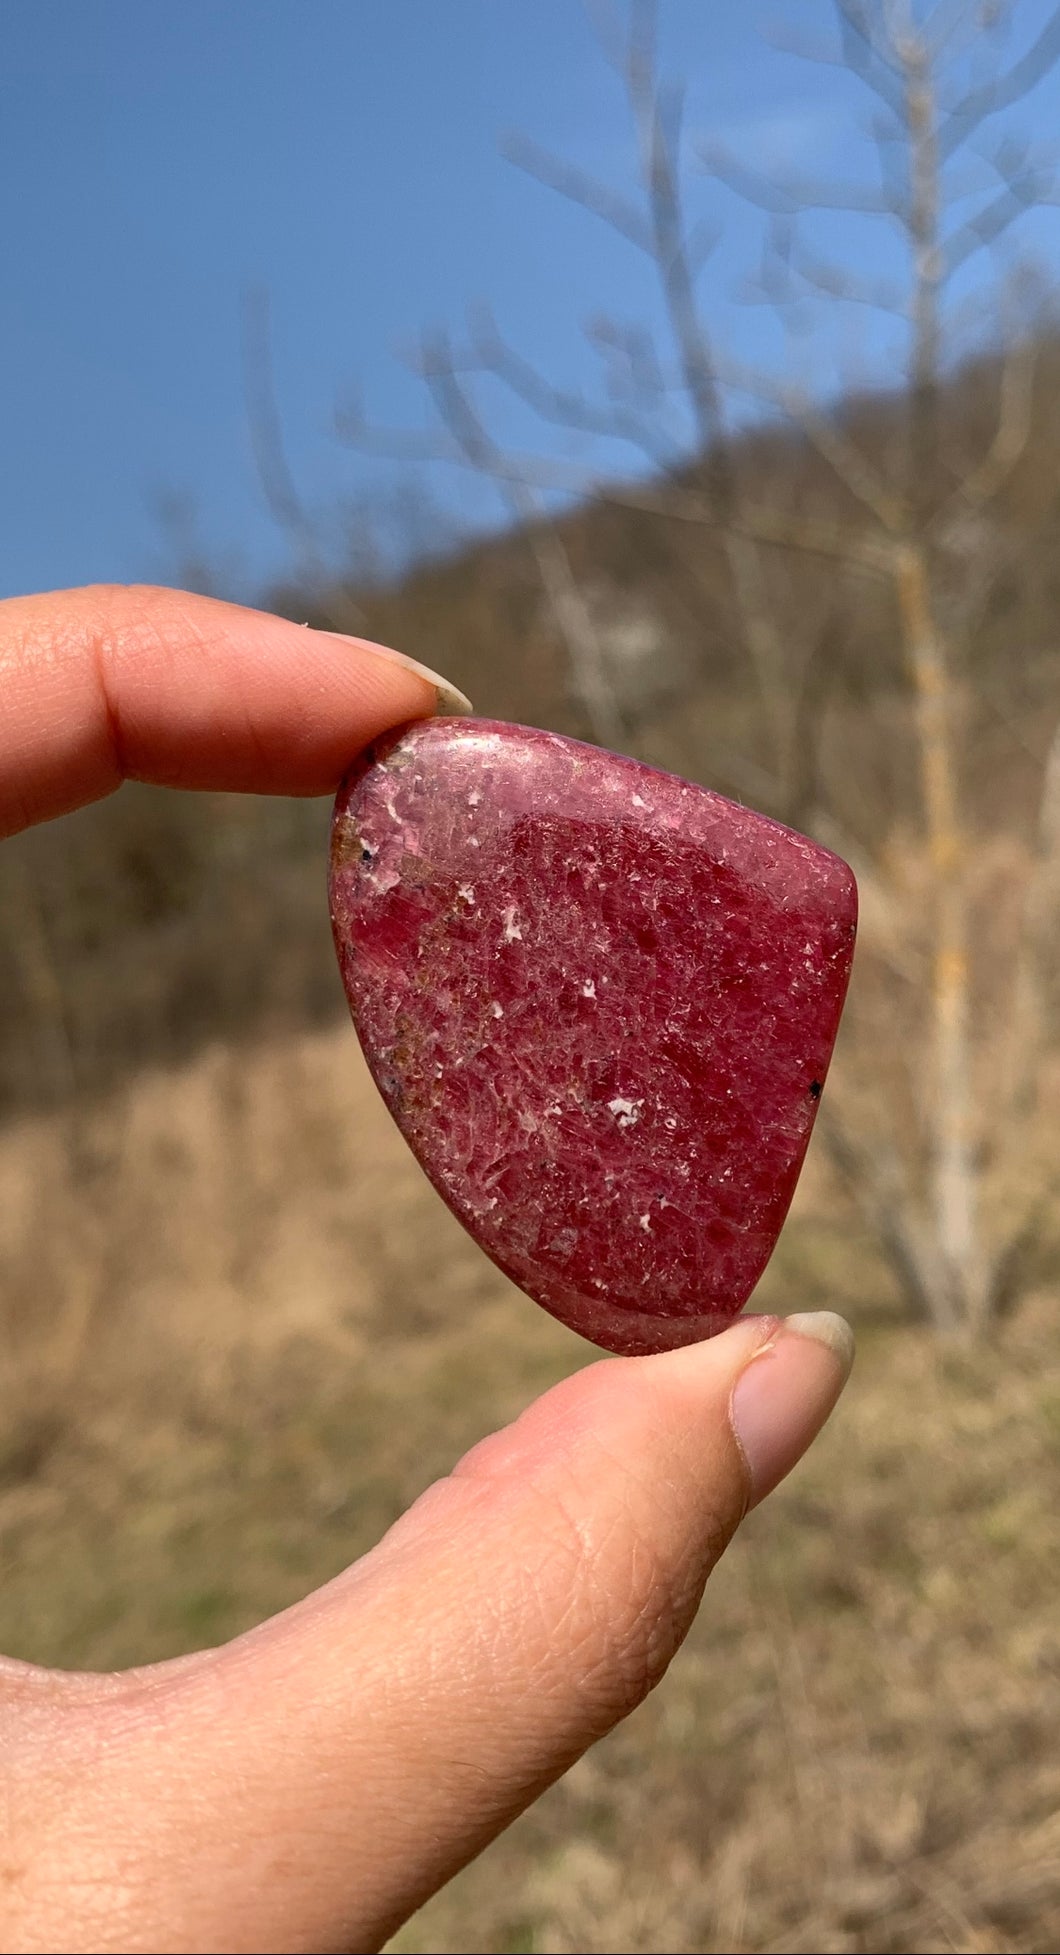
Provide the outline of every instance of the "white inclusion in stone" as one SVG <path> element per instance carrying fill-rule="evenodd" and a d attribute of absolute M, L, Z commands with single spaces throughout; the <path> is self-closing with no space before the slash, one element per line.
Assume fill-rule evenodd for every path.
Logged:
<path fill-rule="evenodd" d="M 491 1009 L 492 1015 L 496 1018 L 500 1018 L 504 1015 L 503 1008 L 499 1002 L 495 1001 L 491 1003 Z"/>
<path fill-rule="evenodd" d="M 504 927 L 504 942 L 510 942 L 522 939 L 522 930 L 517 918 L 516 905 L 510 905 L 502 912 Z"/>
<path fill-rule="evenodd" d="M 461 885 L 458 890 L 458 897 L 471 907 L 475 907 L 476 903 L 474 890 L 474 886 L 470 885 Z"/>
<path fill-rule="evenodd" d="M 643 1100 L 635 1101 L 625 1098 L 617 1097 L 608 1103 L 608 1109 L 615 1117 L 621 1130 L 636 1124 L 640 1117 L 640 1111 L 644 1104 Z"/>
<path fill-rule="evenodd" d="M 480 789 L 476 788 L 468 794 L 468 805 L 472 807 L 477 807 L 480 803 L 482 798 Z"/>
<path fill-rule="evenodd" d="M 591 999 L 595 999 L 596 995 L 596 990 L 595 983 L 591 978 L 585 980 L 581 987 L 581 995 L 586 998 Z"/>
<path fill-rule="evenodd" d="M 632 805 L 643 809 L 647 807 L 646 801 L 638 794 L 634 793 L 632 796 Z"/>
<path fill-rule="evenodd" d="M 639 1225 L 642 1230 L 646 1231 L 650 1231 L 651 1227 L 650 1213 L 645 1213 L 639 1217 Z"/>

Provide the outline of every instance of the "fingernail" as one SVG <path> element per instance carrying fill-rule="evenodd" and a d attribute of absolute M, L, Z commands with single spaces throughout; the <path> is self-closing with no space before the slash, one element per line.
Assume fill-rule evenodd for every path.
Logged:
<path fill-rule="evenodd" d="M 730 1402 L 731 1423 L 748 1469 L 753 1505 L 765 1497 L 790 1471 L 826 1421 L 844 1386 L 854 1359 L 854 1335 L 844 1319 L 832 1312 L 798 1313 L 779 1321 L 775 1334 L 755 1354 L 737 1379 Z"/>
<path fill-rule="evenodd" d="M 437 701 L 435 715 L 461 715 L 473 713 L 474 709 L 469 699 L 449 681 L 420 662 L 397 650 L 344 633 L 325 631 L 319 635 L 329 636 L 366 654 L 400 666 L 420 677 L 435 689 Z"/>

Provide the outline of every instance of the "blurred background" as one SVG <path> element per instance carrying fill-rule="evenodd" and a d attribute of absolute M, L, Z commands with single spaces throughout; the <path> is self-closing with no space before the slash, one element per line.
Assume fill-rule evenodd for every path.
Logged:
<path fill-rule="evenodd" d="M 859 1369 L 833 1429 L 732 1548 L 687 1647 L 654 1698 L 397 1937 L 401 1950 L 1054 1950 L 1060 1943 L 1060 1364 L 1058 1358 L 1060 1031 L 1060 12 L 1039 0 L 673 0 L 217 4 L 34 0 L 1 16 L 0 595 L 101 579 L 180 583 L 398 645 L 453 677 L 485 712 L 563 729 L 686 774 L 803 828 L 849 857 L 862 885 L 863 927 L 847 1016 L 806 1173 L 758 1304 L 843 1309 L 860 1331 Z M 333 964 L 323 890 L 327 806 L 125 790 L 109 802 L 6 844 L 0 855 L 0 1648 L 27 1658 L 100 1668 L 171 1654 L 232 1634 L 340 1569 L 462 1448 L 592 1352 L 506 1286 L 426 1186 L 367 1081 Z"/>

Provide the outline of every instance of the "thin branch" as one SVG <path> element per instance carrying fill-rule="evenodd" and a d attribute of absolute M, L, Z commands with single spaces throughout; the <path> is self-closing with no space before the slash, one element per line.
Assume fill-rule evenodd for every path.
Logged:
<path fill-rule="evenodd" d="M 619 10 L 614 0 L 584 0 L 584 7 L 602 55 L 610 67 L 619 73 L 623 71 L 626 55 L 626 47 Z"/>
<path fill-rule="evenodd" d="M 661 87 L 656 66 L 657 8 L 654 0 L 634 0 L 626 75 L 627 92 L 638 141 L 641 171 L 651 225 L 652 255 L 658 271 L 685 391 L 691 408 L 715 515 L 722 523 L 721 539 L 744 650 L 758 686 L 775 756 L 783 764 L 783 714 L 779 683 L 783 648 L 756 546 L 733 526 L 741 502 L 716 375 L 713 351 L 696 299 L 695 276 L 684 213 L 680 164 L 683 97 L 679 90 Z"/>
<path fill-rule="evenodd" d="M 270 295 L 264 287 L 246 291 L 242 309 L 244 387 L 251 444 L 261 486 L 270 512 L 279 527 L 291 535 L 300 553 L 312 559 L 317 551 L 312 526 L 296 489 L 286 456 L 273 372 Z"/>
<path fill-rule="evenodd" d="M 863 0 L 833 0 L 841 32 L 846 36 L 849 49 L 847 57 L 858 73 L 866 58 L 872 60 L 901 85 L 903 78 L 902 68 L 894 56 L 892 38 L 881 38 L 877 31 L 872 8 Z M 886 28 L 886 16 L 881 24 Z"/>
<path fill-rule="evenodd" d="M 841 187 L 817 184 L 808 179 L 790 178 L 779 185 L 743 163 L 716 141 L 697 145 L 699 157 L 707 171 L 747 202 L 773 214 L 795 216 L 808 209 L 814 209 L 859 214 L 894 216 L 898 213 L 894 201 L 883 189 L 846 184 Z"/>
<path fill-rule="evenodd" d="M 808 397 L 749 368 L 726 362 L 720 370 L 726 385 L 770 402 L 779 407 L 804 433 L 852 496 L 870 511 L 886 530 L 897 534 L 904 528 L 907 517 L 905 506 L 890 490 L 872 466 L 831 417 L 815 408 Z"/>
<path fill-rule="evenodd" d="M 980 509 L 997 495 L 1026 452 L 1033 429 L 1034 388 L 1038 350 L 1030 340 L 1010 352 L 1003 364 L 998 422 L 994 437 L 985 455 L 942 506 L 934 519 L 933 527 L 941 531 L 959 507 Z"/>
<path fill-rule="evenodd" d="M 650 254 L 651 242 L 649 228 L 641 213 L 622 196 L 594 177 L 521 135 L 512 134 L 501 140 L 501 154 L 522 171 L 568 200 L 583 207 L 625 237 L 640 250 Z"/>
<path fill-rule="evenodd" d="M 908 157 L 909 131 L 905 121 L 896 129 L 888 127 L 885 119 L 874 114 L 869 121 L 867 135 L 872 144 L 878 173 L 880 198 L 892 213 L 903 234 L 908 230 L 909 183 L 898 158 Z"/>
<path fill-rule="evenodd" d="M 982 9 L 982 0 L 952 0 L 952 4 L 948 4 L 948 0 L 939 0 L 924 25 L 932 60 L 937 63 L 967 26 L 971 23 L 973 36 L 978 30 L 972 22 L 972 16 Z"/>
<path fill-rule="evenodd" d="M 1007 72 L 969 90 L 950 111 L 940 131 L 939 140 L 940 158 L 945 163 L 983 122 L 1027 95 L 1060 59 L 1060 6 L 1047 19 L 1030 48 Z"/>
<path fill-rule="evenodd" d="M 834 0 L 844 63 L 887 107 L 900 121 L 904 120 L 905 108 L 901 71 L 894 59 L 892 50 L 882 42 L 875 31 L 871 15 L 863 0 Z"/>
<path fill-rule="evenodd" d="M 482 310 L 472 326 L 472 345 L 482 365 L 547 422 L 607 439 L 621 440 L 637 447 L 657 466 L 674 459 L 673 446 L 644 415 L 613 403 L 595 403 L 583 395 L 553 386 L 539 371 L 504 340 L 489 312 Z"/>
<path fill-rule="evenodd" d="M 948 279 L 975 254 L 993 244 L 1007 229 L 1030 209 L 1047 201 L 1053 186 L 1049 177 L 1037 171 L 1028 171 L 1021 177 L 1013 179 L 998 196 L 985 205 L 974 217 L 964 222 L 941 246 L 944 279 Z"/>
<path fill-rule="evenodd" d="M 686 239 L 677 162 L 679 152 L 682 100 L 675 91 L 664 104 L 660 96 L 653 68 L 654 13 L 643 5 L 634 12 L 635 36 L 631 44 L 628 86 L 639 142 L 642 173 L 649 205 L 653 257 L 657 265 L 688 397 L 691 403 L 702 448 L 713 448 L 716 472 L 720 463 L 726 480 L 715 483 L 720 494 L 731 493 L 726 449 L 718 444 L 725 434 L 710 350 L 694 297 L 694 283 L 686 252 Z"/>
<path fill-rule="evenodd" d="M 607 675 L 602 646 L 585 597 L 574 575 L 563 540 L 527 484 L 507 478 L 507 494 L 511 512 L 524 531 L 558 630 L 564 639 L 574 683 L 586 711 L 594 738 L 606 745 L 621 748 L 625 743 L 625 725 Z M 423 344 L 423 376 L 444 425 L 471 467 L 497 481 L 501 456 L 456 374 L 446 336 L 440 333 Z"/>
<path fill-rule="evenodd" d="M 926 1229 L 918 1213 L 911 1183 L 892 1147 L 874 1134 L 870 1147 L 855 1139 L 826 1093 L 818 1117 L 817 1130 L 838 1173 L 882 1247 L 905 1295 L 912 1299 L 919 1314 L 944 1332 L 955 1328 L 944 1298 L 944 1286 L 939 1283 Z"/>
<path fill-rule="evenodd" d="M 729 531 L 762 543 L 804 554 L 817 555 L 877 574 L 892 575 L 894 555 L 889 547 L 833 524 L 762 506 L 742 506 L 719 521 L 710 497 L 665 487 L 656 497 L 625 485 L 600 482 L 590 492 L 602 501 L 699 524 L 719 532 Z"/>
<path fill-rule="evenodd" d="M 685 256 L 693 283 L 705 267 L 721 240 L 722 226 L 714 220 L 702 216 L 693 224 L 687 233 L 685 243 Z"/>
<path fill-rule="evenodd" d="M 321 612 L 339 630 L 359 629 L 365 621 L 360 607 L 336 590 L 336 580 L 324 561 L 316 531 L 299 495 L 287 460 L 273 372 L 270 296 L 266 288 L 251 288 L 244 293 L 242 309 L 242 345 L 245 400 L 252 450 L 264 498 L 275 523 L 289 538 Z"/>
<path fill-rule="evenodd" d="M 998 580 L 1007 573 L 1014 572 L 1022 562 L 1028 561 L 1033 550 L 1040 542 L 1048 526 L 1060 516 L 1060 494 L 1049 499 L 1037 512 L 1033 521 L 1025 521 L 1017 532 L 1011 532 L 995 537 L 992 557 L 983 553 L 980 562 L 966 573 L 963 583 L 960 616 L 966 632 L 973 620 L 981 617 Z"/>
<path fill-rule="evenodd" d="M 792 270 L 797 277 L 827 297 L 867 308 L 876 312 L 889 312 L 902 317 L 907 309 L 901 294 L 891 283 L 860 279 L 846 268 L 834 265 L 823 259 L 809 255 L 801 242 L 791 255 Z"/>
<path fill-rule="evenodd" d="M 611 398 L 624 400 L 634 405 L 636 411 L 643 414 L 650 408 L 668 407 L 667 387 L 664 381 L 657 352 L 650 333 L 644 328 L 616 321 L 605 316 L 588 321 L 584 329 L 585 337 L 603 366 L 606 384 Z"/>
<path fill-rule="evenodd" d="M 938 246 L 942 187 L 938 153 L 937 81 L 923 40 L 909 30 L 909 8 L 904 5 L 901 27 L 892 31 L 892 45 L 902 75 L 909 164 L 909 197 L 903 219 L 913 265 L 909 310 L 911 339 L 907 477 L 904 490 L 911 505 L 922 514 L 928 502 L 935 463 L 936 415 L 940 362 L 940 292 L 943 263 Z"/>
<path fill-rule="evenodd" d="M 894 572 L 892 547 L 839 525 L 761 506 L 743 507 L 720 518 L 713 497 L 663 481 L 658 489 L 586 475 L 583 470 L 565 466 L 561 461 L 497 450 L 488 470 L 471 460 L 452 435 L 432 430 L 411 431 L 372 427 L 348 409 L 336 415 L 336 432 L 341 440 L 358 449 L 395 458 L 447 463 L 488 473 L 501 485 L 510 484 L 633 509 L 650 515 L 698 524 L 719 534 L 728 532 L 787 550 L 824 557 L 873 574 L 889 576 Z"/>

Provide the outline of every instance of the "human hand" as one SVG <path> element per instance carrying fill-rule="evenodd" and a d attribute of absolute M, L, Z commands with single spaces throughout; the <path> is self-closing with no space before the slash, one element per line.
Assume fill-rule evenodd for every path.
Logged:
<path fill-rule="evenodd" d="M 488 1437 L 416 1503 L 373 1552 L 310 1598 L 220 1649 L 114 1676 L 66 1675 L 0 1659 L 0 1945 L 11 1950 L 367 1950 L 379 1943 L 652 1688 L 687 1632 L 708 1575 L 741 1519 L 790 1469 L 828 1416 L 850 1369 L 851 1337 L 840 1319 L 826 1313 L 792 1318 L 744 1317 L 711 1342 L 656 1357 L 597 1361 L 548 1393 L 507 1429 Z M 331 792 L 357 751 L 388 727 L 436 709 L 431 678 L 375 648 L 210 600 L 162 590 L 95 589 L 0 602 L 0 834 L 55 816 L 135 778 L 183 787 L 303 794 Z"/>

